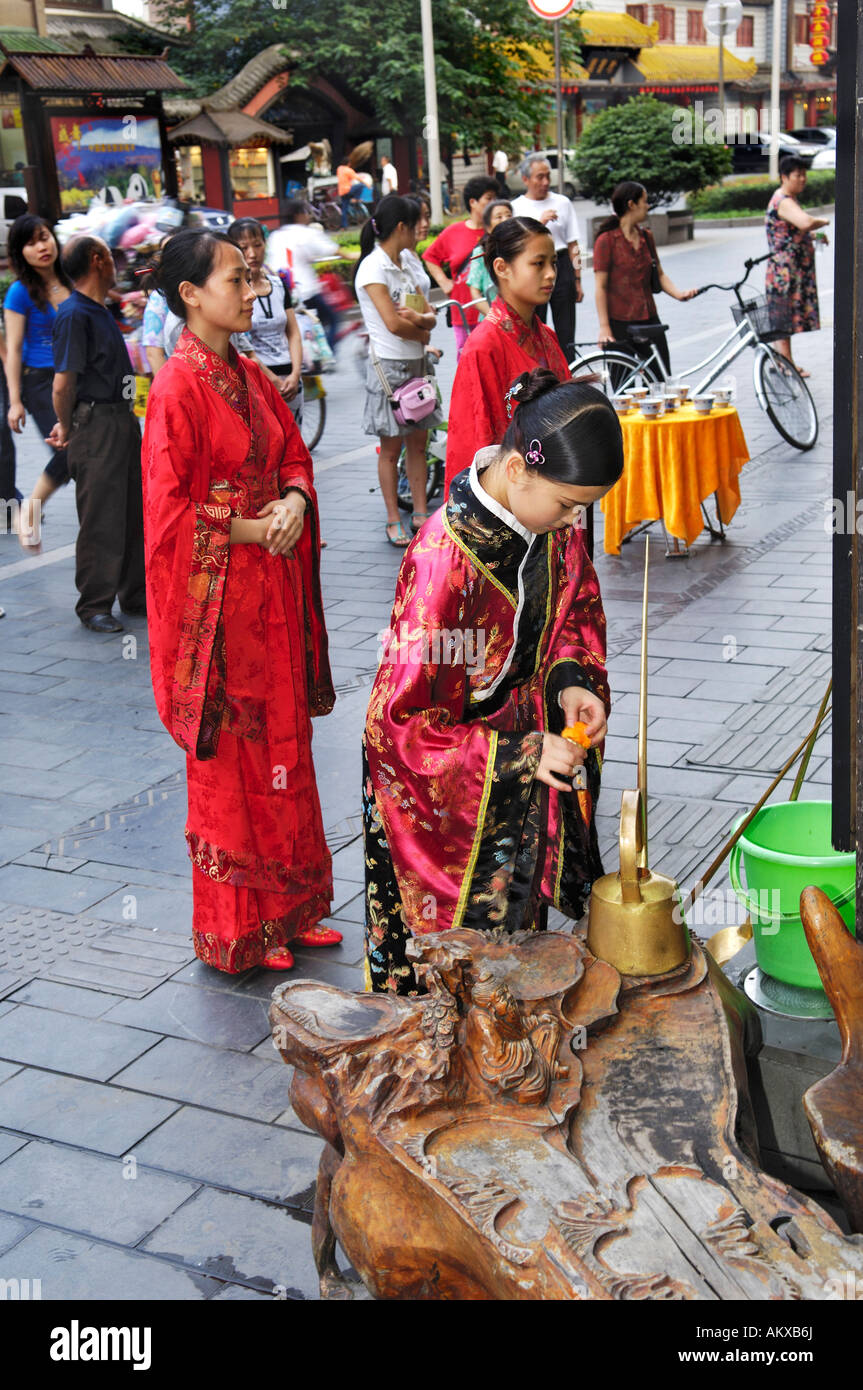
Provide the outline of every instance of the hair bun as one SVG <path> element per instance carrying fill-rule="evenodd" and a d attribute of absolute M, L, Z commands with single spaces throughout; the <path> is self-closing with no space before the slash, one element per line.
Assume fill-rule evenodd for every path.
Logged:
<path fill-rule="evenodd" d="M 547 368 L 537 367 L 529 371 L 525 371 L 512 383 L 510 390 L 518 406 L 522 406 L 536 399 L 561 384 L 557 376 Z"/>

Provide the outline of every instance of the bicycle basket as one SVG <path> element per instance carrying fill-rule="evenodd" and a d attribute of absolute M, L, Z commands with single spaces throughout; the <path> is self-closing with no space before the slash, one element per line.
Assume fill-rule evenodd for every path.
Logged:
<path fill-rule="evenodd" d="M 786 305 L 761 295 L 744 302 L 743 306 L 735 304 L 731 306 L 735 323 L 740 324 L 746 317 L 751 323 L 760 342 L 769 342 L 789 336 L 791 331 L 790 314 Z"/>

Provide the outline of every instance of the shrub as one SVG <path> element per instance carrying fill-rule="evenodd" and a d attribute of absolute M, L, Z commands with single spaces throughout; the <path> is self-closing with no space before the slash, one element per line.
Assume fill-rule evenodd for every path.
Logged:
<path fill-rule="evenodd" d="M 761 175 L 727 184 L 708 187 L 690 194 L 687 200 L 689 209 L 699 216 L 738 214 L 742 216 L 763 212 L 776 185 L 769 175 Z M 802 201 L 805 206 L 821 206 L 833 203 L 835 196 L 835 170 L 818 170 L 809 173 Z"/>
<path fill-rule="evenodd" d="M 609 203 L 614 187 L 623 180 L 636 180 L 646 187 L 650 206 L 654 208 L 672 203 L 682 193 L 692 192 L 718 180 L 731 169 L 731 156 L 725 146 L 708 142 L 684 144 L 675 143 L 673 136 L 675 107 L 653 97 L 641 96 L 611 107 L 596 115 L 583 132 L 575 157 L 576 171 L 583 195 L 601 203 Z"/>

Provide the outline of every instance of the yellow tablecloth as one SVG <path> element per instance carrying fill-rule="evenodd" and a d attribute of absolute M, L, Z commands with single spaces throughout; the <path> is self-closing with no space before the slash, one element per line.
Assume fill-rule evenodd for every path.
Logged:
<path fill-rule="evenodd" d="M 692 545 L 704 526 L 700 503 L 712 494 L 717 494 L 721 522 L 729 523 L 741 502 L 738 474 L 750 457 L 738 415 L 734 406 L 716 408 L 707 416 L 699 416 L 689 402 L 676 411 L 657 420 L 648 420 L 637 409 L 620 418 L 624 445 L 624 473 L 600 504 L 604 517 L 604 551 L 619 555 L 621 541 L 629 530 L 643 522 L 662 519 L 669 533 Z"/>

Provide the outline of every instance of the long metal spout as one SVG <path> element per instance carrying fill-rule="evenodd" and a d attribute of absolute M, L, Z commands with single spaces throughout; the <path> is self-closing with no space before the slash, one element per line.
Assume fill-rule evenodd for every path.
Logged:
<path fill-rule="evenodd" d="M 648 678 L 647 640 L 648 622 L 648 585 L 649 537 L 645 535 L 645 556 L 643 590 L 639 711 L 638 746 L 638 789 L 641 793 L 642 841 L 637 860 L 639 870 L 646 873 L 648 869 L 647 762 L 647 700 Z"/>

